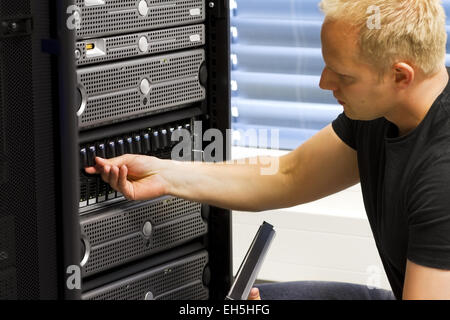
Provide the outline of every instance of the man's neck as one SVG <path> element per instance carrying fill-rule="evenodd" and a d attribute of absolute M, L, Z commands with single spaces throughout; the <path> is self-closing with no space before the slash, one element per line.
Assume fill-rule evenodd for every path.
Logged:
<path fill-rule="evenodd" d="M 408 98 L 407 103 L 400 107 L 396 108 L 395 112 L 385 117 L 389 121 L 397 125 L 399 132 L 399 136 L 404 136 L 416 128 L 423 120 L 433 104 L 441 93 L 443 92 L 449 80 L 449 76 L 446 68 L 444 66 L 440 71 L 431 77 L 422 81 L 412 92 L 413 92 Z"/>

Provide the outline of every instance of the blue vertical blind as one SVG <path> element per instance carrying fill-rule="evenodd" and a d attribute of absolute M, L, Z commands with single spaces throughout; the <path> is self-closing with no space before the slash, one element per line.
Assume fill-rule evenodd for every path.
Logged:
<path fill-rule="evenodd" d="M 320 31 L 324 17 L 318 8 L 319 0 L 230 0 L 231 16 L 231 58 L 232 98 L 231 102 L 233 121 L 233 129 L 241 133 L 251 129 L 279 130 L 279 148 L 289 150 L 297 147 L 327 125 L 342 112 L 342 107 L 338 105 L 331 92 L 319 88 L 320 77 L 324 64 L 321 53 Z M 261 147 L 258 143 L 237 134 L 234 141 L 234 145 L 254 147 Z M 450 15 L 450 0 L 443 1 L 447 15 Z M 447 65 L 450 66 L 450 55 L 447 54 Z M 446 31 L 450 33 L 449 18 Z M 450 47 L 447 43 L 447 52 L 450 53 Z"/>

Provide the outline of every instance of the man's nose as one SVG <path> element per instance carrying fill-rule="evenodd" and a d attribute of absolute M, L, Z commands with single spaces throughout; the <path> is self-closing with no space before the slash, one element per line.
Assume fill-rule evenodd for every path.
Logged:
<path fill-rule="evenodd" d="M 330 73 L 331 72 L 326 69 L 328 68 L 324 68 L 322 72 L 320 81 L 319 86 L 321 89 L 326 90 L 337 91 L 337 86 Z"/>

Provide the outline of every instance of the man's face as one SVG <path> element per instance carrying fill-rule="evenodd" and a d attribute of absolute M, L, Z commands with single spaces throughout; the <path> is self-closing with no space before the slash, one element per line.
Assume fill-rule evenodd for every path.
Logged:
<path fill-rule="evenodd" d="M 393 110 L 395 103 L 395 92 L 389 72 L 385 75 L 383 81 L 380 80 L 377 70 L 372 66 L 363 61 L 359 56 L 359 50 L 357 40 L 358 35 L 357 31 L 344 22 L 334 21 L 330 21 L 326 19 L 322 27 L 321 37 L 322 43 L 322 52 L 325 63 L 320 82 L 320 87 L 325 90 L 332 90 L 335 98 L 343 105 L 345 114 L 351 119 L 358 120 L 373 120 L 384 116 Z"/>

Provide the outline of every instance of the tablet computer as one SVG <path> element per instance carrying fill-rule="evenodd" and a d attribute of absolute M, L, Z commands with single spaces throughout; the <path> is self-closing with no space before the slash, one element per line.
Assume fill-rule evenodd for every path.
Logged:
<path fill-rule="evenodd" d="M 275 231 L 272 225 L 264 221 L 258 230 L 245 257 L 242 262 L 229 292 L 225 299 L 226 300 L 247 300 L 251 289 L 253 285 L 272 240 L 275 234 Z"/>

